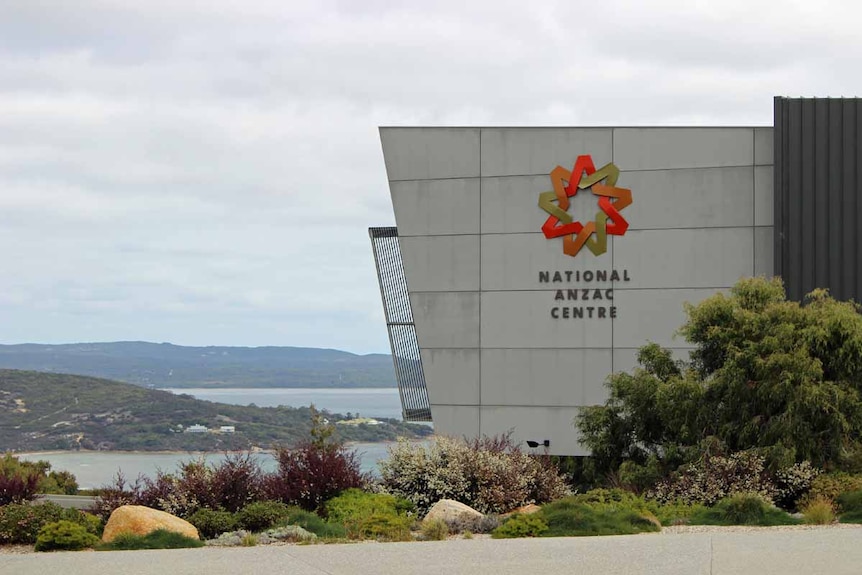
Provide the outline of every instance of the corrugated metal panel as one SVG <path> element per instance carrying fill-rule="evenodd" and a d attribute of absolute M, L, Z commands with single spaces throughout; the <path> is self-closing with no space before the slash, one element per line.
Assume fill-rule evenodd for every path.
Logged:
<path fill-rule="evenodd" d="M 398 239 L 397 227 L 378 227 L 369 229 L 379 282 L 396 375 L 402 406 L 403 417 L 405 421 L 432 421 L 430 407 L 421 359 Z"/>
<path fill-rule="evenodd" d="M 784 279 L 789 298 L 800 300 L 814 288 L 828 288 L 836 298 L 862 300 L 862 235 L 857 231 L 862 218 L 862 179 L 859 174 L 859 167 L 862 162 L 862 106 L 859 99 L 805 98 L 789 98 L 777 97 L 774 103 L 774 131 L 775 273 Z"/>

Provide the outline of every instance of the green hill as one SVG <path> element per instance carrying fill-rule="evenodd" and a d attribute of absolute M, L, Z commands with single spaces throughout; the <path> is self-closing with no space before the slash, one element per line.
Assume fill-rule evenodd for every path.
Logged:
<path fill-rule="evenodd" d="M 0 368 L 76 374 L 111 379 L 139 385 L 163 388 L 198 387 L 244 387 L 248 388 L 293 387 L 394 387 L 396 383 L 391 356 L 383 354 L 358 355 L 338 350 L 289 347 L 191 347 L 143 342 L 110 342 L 54 345 L 30 344 L 0 345 Z"/>
<path fill-rule="evenodd" d="M 237 406 L 198 400 L 183 394 L 178 395 L 113 381 L 80 376 L 0 369 L 0 449 L 17 451 L 67 449 L 130 450 L 234 450 L 254 447 L 269 448 L 276 444 L 291 444 L 306 437 L 310 426 L 310 410 L 306 408 Z M 383 419 L 383 425 L 336 425 L 341 438 L 348 441 L 385 441 L 401 436 L 416 437 L 431 434 L 430 427 Z M 235 433 L 191 433 L 182 431 L 192 425 L 203 425 L 211 429 L 223 426 L 235 426 Z M 338 414 L 326 414 L 333 424 L 346 418 Z"/>

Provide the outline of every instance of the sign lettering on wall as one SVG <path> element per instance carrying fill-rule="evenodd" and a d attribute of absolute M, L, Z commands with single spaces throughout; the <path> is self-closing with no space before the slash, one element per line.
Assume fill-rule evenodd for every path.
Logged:
<path fill-rule="evenodd" d="M 596 257 L 607 252 L 607 234 L 623 236 L 630 225 L 619 212 L 632 203 L 632 190 L 615 186 L 620 175 L 618 167 L 610 162 L 597 171 L 590 155 L 578 156 L 571 172 L 559 165 L 550 172 L 553 191 L 542 192 L 539 196 L 538 206 L 547 213 L 548 217 L 541 229 L 547 239 L 563 237 L 563 253 L 575 257 L 585 245 Z M 617 317 L 617 308 L 613 304 L 613 288 L 591 286 L 591 282 L 626 282 L 630 280 L 628 270 L 590 270 L 586 271 L 539 271 L 539 283 L 566 283 L 565 289 L 555 289 L 554 294 L 554 306 L 549 310 L 553 319 L 612 319 Z M 569 212 L 570 198 L 575 196 L 579 190 L 588 190 L 598 198 L 598 211 L 593 219 L 585 224 L 575 220 Z"/>

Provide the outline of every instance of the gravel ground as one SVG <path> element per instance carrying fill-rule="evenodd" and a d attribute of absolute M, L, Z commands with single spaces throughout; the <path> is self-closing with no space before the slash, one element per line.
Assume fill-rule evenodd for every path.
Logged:
<path fill-rule="evenodd" d="M 829 525 L 793 525 L 768 527 L 750 526 L 716 526 L 684 525 L 663 527 L 659 533 L 642 533 L 641 536 L 658 536 L 665 535 L 674 536 L 691 534 L 714 533 L 772 532 L 797 531 L 862 530 L 862 524 L 846 524 L 837 523 Z M 34 552 L 34 547 L 30 545 L 0 545 L 0 555 L 7 554 L 25 554 Z M 479 540 L 491 539 L 489 534 L 475 534 L 472 539 Z M 267 546 L 287 546 L 296 545 L 295 543 L 277 542 Z M 465 539 L 460 536 L 450 536 L 449 540 Z M 364 543 L 377 543 L 370 541 Z"/>
<path fill-rule="evenodd" d="M 747 532 L 770 532 L 793 531 L 809 531 L 842 530 L 862 529 L 862 525 L 856 524 L 849 524 L 835 523 L 828 525 L 792 525 L 767 527 L 753 526 L 718 526 L 696 525 L 684 525 L 663 527 L 657 535 L 679 535 L 695 533 L 724 533 Z"/>

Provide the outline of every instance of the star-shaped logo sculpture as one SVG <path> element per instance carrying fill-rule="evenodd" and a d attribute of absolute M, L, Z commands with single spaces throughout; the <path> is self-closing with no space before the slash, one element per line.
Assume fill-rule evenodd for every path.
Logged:
<path fill-rule="evenodd" d="M 550 174 L 553 190 L 540 193 L 538 205 L 550 215 L 542 227 L 545 237 L 549 239 L 563 236 L 563 252 L 570 256 L 576 256 L 584 245 L 597 257 L 607 251 L 607 234 L 623 236 L 628 228 L 628 223 L 619 212 L 632 203 L 631 190 L 615 187 L 620 172 L 616 165 L 609 163 L 596 171 L 590 155 L 583 155 L 578 157 L 571 172 L 558 165 Z M 570 204 L 569 198 L 575 196 L 579 190 L 587 189 L 598 197 L 598 206 L 601 210 L 596 213 L 595 219 L 584 225 L 574 220 L 567 210 Z"/>

